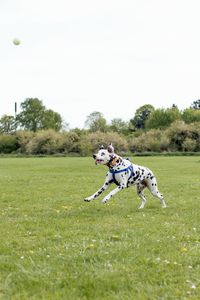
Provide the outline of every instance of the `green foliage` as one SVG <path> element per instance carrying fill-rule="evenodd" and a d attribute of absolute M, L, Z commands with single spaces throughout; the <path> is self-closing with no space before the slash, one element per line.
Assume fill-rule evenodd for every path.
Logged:
<path fill-rule="evenodd" d="M 148 129 L 154 129 L 158 128 L 163 129 L 168 127 L 174 122 L 177 120 L 181 119 L 181 114 L 177 107 L 171 107 L 173 108 L 163 109 L 157 109 L 151 113 L 150 117 L 148 119 L 145 124 L 145 128 Z"/>
<path fill-rule="evenodd" d="M 104 118 L 102 113 L 95 111 L 89 115 L 86 120 L 85 125 L 91 132 L 101 131 L 102 132 L 106 132 L 107 130 L 107 123 L 105 118 Z"/>
<path fill-rule="evenodd" d="M 29 142 L 26 146 L 26 150 L 28 154 L 53 154 L 58 153 L 61 148 L 62 148 L 63 142 L 62 136 L 60 133 L 53 131 L 55 130 L 48 129 L 50 130 L 42 130 L 37 132 L 34 136 Z"/>
<path fill-rule="evenodd" d="M 45 107 L 42 103 L 42 101 L 36 98 L 28 98 L 23 102 L 21 104 L 21 110 L 22 110 L 17 116 L 17 121 L 19 122 L 20 126 L 26 130 L 28 130 L 36 132 L 37 130 L 42 128 L 42 121 L 45 109 Z"/>
<path fill-rule="evenodd" d="M 182 119 L 184 122 L 189 124 L 190 123 L 196 122 L 200 122 L 200 110 L 196 109 L 195 109 L 188 108 L 184 110 L 182 114 Z"/>
<path fill-rule="evenodd" d="M 200 99 L 199 99 L 195 101 L 194 100 L 191 106 L 191 108 L 196 110 L 200 110 Z"/>
<path fill-rule="evenodd" d="M 16 137 L 19 145 L 19 149 L 17 150 L 21 153 L 26 154 L 28 153 L 27 148 L 27 146 L 31 141 L 34 137 L 35 135 L 35 133 L 31 131 L 20 130 L 16 132 Z"/>
<path fill-rule="evenodd" d="M 0 133 L 10 133 L 15 137 L 10 139 L 10 148 L 4 142 L 1 148 L 1 152 L 10 153 L 14 151 L 23 154 L 62 154 L 91 155 L 102 144 L 106 145 L 111 142 L 115 147 L 116 151 L 124 153 L 132 151 L 135 152 L 171 152 L 184 151 L 189 153 L 193 151 L 197 152 L 200 151 L 200 111 L 198 108 L 199 100 L 195 102 L 181 113 L 176 105 L 166 109 L 154 109 L 153 105 L 147 104 L 137 108 L 134 118 L 128 122 L 124 122 L 121 118 L 116 118 L 112 120 L 110 125 L 108 125 L 102 113 L 95 111 L 88 116 L 85 124 L 88 129 L 81 129 L 77 128 L 70 130 L 64 131 L 63 122 L 61 116 L 57 113 L 50 109 L 47 110 L 42 101 L 36 98 L 27 98 L 21 105 L 21 110 L 16 119 L 12 116 L 3 115 L 0 121 Z M 12 143 L 15 140 L 18 144 Z M 3 140 L 8 138 L 2 137 Z M 17 130 L 20 126 L 21 130 Z"/>
<path fill-rule="evenodd" d="M 79 134 L 75 131 L 66 132 L 60 133 L 50 129 L 48 130 L 40 130 L 35 133 L 28 131 L 20 131 L 17 133 L 18 143 L 20 144 L 20 148 L 21 152 L 29 154 L 42 154 L 46 155 L 51 154 L 57 154 L 61 153 L 65 154 L 70 153 L 81 153 L 80 146 L 80 138 Z"/>
<path fill-rule="evenodd" d="M 0 120 L 0 133 L 10 134 L 15 132 L 16 130 L 17 125 L 14 117 L 12 116 L 7 115 L 3 115 Z"/>
<path fill-rule="evenodd" d="M 196 151 L 196 152 L 200 151 L 200 123 L 194 123 L 189 125 L 184 123 L 183 121 L 176 121 L 169 127 L 165 130 L 156 129 L 150 130 L 146 132 L 140 132 L 140 135 L 129 138 L 129 149 L 134 152 L 144 152 L 148 151 L 157 152 L 170 151 L 174 152 L 179 151 Z"/>
<path fill-rule="evenodd" d="M 126 135 L 129 134 L 130 130 L 129 126 L 129 122 L 125 122 L 120 118 L 116 118 L 112 120 L 111 121 L 111 125 L 109 126 L 109 130 L 114 131 L 112 132 L 117 132 L 117 133 Z"/>
<path fill-rule="evenodd" d="M 145 127 L 145 123 L 149 118 L 151 114 L 155 109 L 154 108 L 151 104 L 147 104 L 138 108 L 136 111 L 134 118 L 130 120 L 130 121 L 136 129 L 143 129 Z"/>
<path fill-rule="evenodd" d="M 61 152 L 66 153 L 80 153 L 80 139 L 81 133 L 76 131 L 77 130 L 71 130 L 73 131 L 65 132 L 62 134 L 62 138 L 63 140 L 61 148 Z"/>
<path fill-rule="evenodd" d="M 1 287 L 0 292 L 0 299 L 21 299 L 41 300 L 52 299 L 61 300 L 65 299 L 74 300 L 102 300 L 136 299 L 140 300 L 169 299 L 200 299 L 199 273 L 200 263 L 199 258 L 200 236 L 200 204 L 199 185 L 200 161 L 195 157 L 133 157 L 132 161 L 138 164 L 147 166 L 154 171 L 158 180 L 159 187 L 166 199 L 168 207 L 163 211 L 158 200 L 152 197 L 148 191 L 144 192 L 148 200 L 144 210 L 138 210 L 140 201 L 134 188 L 125 189 L 119 193 L 105 205 L 101 204 L 102 196 L 89 203 L 84 203 L 82 199 L 95 191 L 101 184 L 107 169 L 106 167 L 96 167 L 91 158 L 51 158 L 1 158 L 0 179 L 0 193 L 1 197 L 0 206 L 1 215 L 0 222 L 0 251 L 1 255 L 0 274 Z"/>
<path fill-rule="evenodd" d="M 42 129 L 54 129 L 56 131 L 60 131 L 62 128 L 62 119 L 59 113 L 55 112 L 54 111 L 49 109 L 50 110 L 45 110 L 44 113 L 42 120 Z"/>
<path fill-rule="evenodd" d="M 191 124 L 187 124 L 182 121 L 176 121 L 166 129 L 152 129 L 148 131 L 138 130 L 133 134 L 128 136 L 109 131 L 106 133 L 99 131 L 93 133 L 85 130 L 76 129 L 65 132 L 57 132 L 54 130 L 41 130 L 36 132 L 19 130 L 13 136 L 9 135 L 0 135 L 2 141 L 1 152 L 10 153 L 14 151 L 23 154 L 48 154 L 75 154 L 83 156 L 92 154 L 102 145 L 107 146 L 111 141 L 115 148 L 116 152 L 120 153 L 137 152 L 170 152 L 185 151 L 189 152 L 193 151 L 197 152 L 200 151 L 200 122 L 196 122 Z"/>
<path fill-rule="evenodd" d="M 166 133 L 169 139 L 170 139 L 170 143 L 169 147 L 171 151 L 199 151 L 200 149 L 199 145 L 200 145 L 199 141 L 200 139 L 200 130 L 199 126 L 194 126 L 194 124 L 190 125 L 185 124 L 183 121 L 178 121 L 171 125 L 166 131 Z M 191 140 L 193 140 L 192 144 Z"/>
<path fill-rule="evenodd" d="M 130 139 L 130 150 L 133 152 L 140 152 L 151 151 L 156 152 L 167 151 L 169 146 L 169 140 L 167 136 L 160 130 L 158 129 L 159 130 L 152 129 L 151 131 L 145 132 L 137 137 L 133 138 Z"/>
<path fill-rule="evenodd" d="M 36 98 L 28 98 L 23 102 L 21 104 L 21 109 L 22 111 L 17 115 L 16 119 L 20 126 L 23 129 L 35 132 L 38 130 L 45 129 L 53 129 L 57 131 L 59 131 L 62 127 L 62 119 L 60 115 L 52 110 L 46 110 L 45 106 L 43 105 L 42 101 Z"/>
<path fill-rule="evenodd" d="M 83 155 L 87 155 L 93 153 L 99 149 L 99 148 L 102 144 L 106 147 L 108 144 L 112 142 L 114 146 L 116 151 L 119 152 L 127 151 L 128 147 L 128 144 L 126 138 L 122 136 L 115 132 L 110 132 L 104 133 L 99 131 L 99 132 L 87 134 L 88 135 L 83 136 L 80 143 L 81 150 L 81 154 Z"/>
<path fill-rule="evenodd" d="M 183 142 L 182 147 L 184 151 L 195 151 L 195 150 L 197 146 L 197 141 L 191 138 L 188 137 L 187 136 Z"/>
<path fill-rule="evenodd" d="M 4 135 L 0 135 L 0 153 L 11 153 L 17 150 L 19 146 L 17 140 L 16 136 L 13 135 L 3 134 Z"/>

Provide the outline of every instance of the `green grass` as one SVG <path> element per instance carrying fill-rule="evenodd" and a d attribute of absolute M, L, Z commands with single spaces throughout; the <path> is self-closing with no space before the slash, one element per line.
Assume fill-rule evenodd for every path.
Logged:
<path fill-rule="evenodd" d="M 101 204 L 102 196 L 89 203 L 83 201 L 84 197 L 89 196 L 99 188 L 103 182 L 107 167 L 95 166 L 92 158 L 0 158 L 0 299 L 102 299 L 138 300 L 155 299 L 200 299 L 200 157 L 141 157 L 131 158 L 135 163 L 147 166 L 153 170 L 158 180 L 159 189 L 164 194 L 168 208 L 162 209 L 159 201 L 146 192 L 148 201 L 144 210 L 138 210 L 140 201 L 136 194 L 135 188 L 126 189 L 119 193 L 105 205 Z"/>

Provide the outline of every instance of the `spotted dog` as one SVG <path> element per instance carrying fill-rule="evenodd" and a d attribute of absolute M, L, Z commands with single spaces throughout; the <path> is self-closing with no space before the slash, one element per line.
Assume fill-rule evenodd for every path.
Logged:
<path fill-rule="evenodd" d="M 139 209 L 144 208 L 146 202 L 146 198 L 143 192 L 146 187 L 147 187 L 153 196 L 157 197 L 160 201 L 163 208 L 166 208 L 166 204 L 162 194 L 158 190 L 156 178 L 151 170 L 145 167 L 133 164 L 127 159 L 125 159 L 114 153 L 114 149 L 111 143 L 106 149 L 102 146 L 98 153 L 93 155 L 96 165 L 107 165 L 109 169 L 107 173 L 105 181 L 103 185 L 99 190 L 89 197 L 88 197 L 83 200 L 88 202 L 96 198 L 106 190 L 111 183 L 114 183 L 118 186 L 105 196 L 102 203 L 107 203 L 110 199 L 110 198 L 123 189 L 136 184 L 137 189 L 137 193 L 142 201 Z"/>

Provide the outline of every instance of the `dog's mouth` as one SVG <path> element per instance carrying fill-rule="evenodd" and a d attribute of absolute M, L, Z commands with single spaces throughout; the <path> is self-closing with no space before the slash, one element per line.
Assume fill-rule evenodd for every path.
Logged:
<path fill-rule="evenodd" d="M 102 164 L 103 160 L 101 159 L 96 159 L 95 162 L 96 165 L 101 164 Z"/>

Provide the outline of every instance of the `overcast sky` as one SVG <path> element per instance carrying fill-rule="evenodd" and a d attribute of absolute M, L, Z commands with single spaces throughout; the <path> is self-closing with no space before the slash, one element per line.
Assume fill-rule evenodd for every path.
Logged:
<path fill-rule="evenodd" d="M 0 0 L 0 116 L 7 114 L 14 115 L 14 103 L 17 102 L 19 107 L 21 102 L 28 98 L 38 97 L 46 107 L 60 113 L 64 120 L 70 124 L 70 128 L 78 127 L 83 128 L 85 120 L 90 113 L 97 111 L 102 113 L 108 122 L 115 118 L 120 118 L 127 122 L 133 117 L 136 109 L 145 104 L 151 104 L 156 108 L 165 108 L 175 104 L 181 109 L 189 107 L 192 102 L 200 98 L 200 0 L 65 0 Z M 13 38 L 19 38 L 21 42 L 20 46 L 14 46 L 12 42 Z"/>

